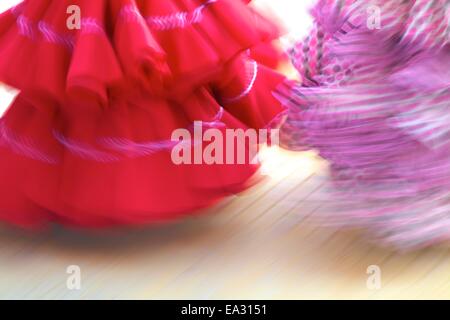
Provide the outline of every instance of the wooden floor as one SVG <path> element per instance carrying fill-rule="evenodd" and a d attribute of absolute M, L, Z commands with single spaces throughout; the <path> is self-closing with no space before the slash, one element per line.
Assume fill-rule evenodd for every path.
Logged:
<path fill-rule="evenodd" d="M 85 234 L 59 229 L 43 234 L 31 234 L 5 228 L 0 228 L 0 298 L 77 299 L 184 299 L 310 299 L 314 298 L 335 299 L 367 299 L 425 298 L 450 299 L 450 250 L 444 247 L 403 254 L 376 247 L 364 241 L 360 234 L 320 228 L 308 222 L 308 214 L 314 209 L 307 205 L 307 199 L 320 189 L 325 164 L 312 154 L 291 154 L 284 151 L 270 150 L 270 160 L 263 172 L 268 175 L 264 182 L 251 190 L 210 210 L 210 214 L 177 224 L 160 228 L 105 234 Z M 71 264 L 81 267 L 81 291 L 72 291 L 67 288 L 67 269 Z M 381 268 L 381 287 L 378 291 L 367 288 L 367 268 L 375 264 Z"/>

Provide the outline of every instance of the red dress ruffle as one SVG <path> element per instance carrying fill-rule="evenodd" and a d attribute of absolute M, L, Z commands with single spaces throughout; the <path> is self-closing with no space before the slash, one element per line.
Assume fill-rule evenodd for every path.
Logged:
<path fill-rule="evenodd" d="M 269 68 L 254 61 L 247 50 L 278 37 L 278 29 L 240 0 L 213 0 L 205 1 L 183 0 L 158 1 L 146 0 L 60 0 L 27 0 L 0 16 L 0 80 L 19 89 L 20 93 L 0 122 L 0 220 L 24 227 L 44 227 L 50 222 L 87 227 L 146 224 L 172 220 L 213 204 L 222 198 L 245 189 L 257 169 L 257 165 L 175 165 L 171 158 L 173 130 L 182 128 L 191 129 L 196 120 L 221 130 L 270 127 L 283 110 L 271 94 L 284 78 Z M 67 8 L 72 4 L 82 9 L 81 30 L 67 30 Z"/>

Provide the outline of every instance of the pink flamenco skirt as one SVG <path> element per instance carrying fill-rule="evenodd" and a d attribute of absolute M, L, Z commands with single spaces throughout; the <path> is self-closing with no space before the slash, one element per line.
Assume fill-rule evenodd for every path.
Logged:
<path fill-rule="evenodd" d="M 249 50 L 278 37 L 278 29 L 240 0 L 170 0 L 166 1 L 146 0 L 28 0 L 0 15 L 0 80 L 21 92 L 0 121 L 0 220 L 25 228 L 42 228 L 52 223 L 91 228 L 159 223 L 175 220 L 212 205 L 224 198 L 248 188 L 258 168 L 257 164 L 175 164 L 172 154 L 175 143 L 171 138 L 174 130 L 183 129 L 191 132 L 195 122 L 201 121 L 204 126 L 223 131 L 227 129 L 259 129 L 274 126 L 284 109 L 272 95 L 272 91 L 285 79 L 274 71 L 252 59 Z M 74 5 L 81 9 L 81 25 L 73 30 L 67 28 L 67 8 Z"/>
<path fill-rule="evenodd" d="M 286 85 L 276 92 L 279 99 L 290 106 L 288 119 L 282 130 L 282 139 L 285 146 L 295 150 L 315 149 L 330 163 L 330 180 L 324 196 L 319 198 L 317 219 L 323 224 L 363 229 L 373 242 L 402 250 L 416 249 L 450 240 L 450 65 L 449 20 L 446 1 L 435 1 L 431 6 L 429 1 L 418 0 L 410 1 L 389 0 L 357 1 L 351 0 L 346 2 L 323 0 L 312 11 L 316 22 L 310 35 L 291 50 L 292 60 L 302 76 L 303 83 Z M 377 5 L 382 14 L 380 26 L 367 24 L 368 5 Z"/>

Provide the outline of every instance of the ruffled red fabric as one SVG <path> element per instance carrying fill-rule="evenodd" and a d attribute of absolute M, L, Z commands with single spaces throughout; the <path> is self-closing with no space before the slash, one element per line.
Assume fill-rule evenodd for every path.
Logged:
<path fill-rule="evenodd" d="M 86 227 L 145 224 L 172 220 L 213 204 L 224 197 L 241 191 L 250 186 L 250 179 L 257 170 L 257 165 L 225 165 L 219 164 L 175 165 L 171 158 L 172 145 L 171 136 L 174 130 L 184 128 L 191 130 L 196 120 L 221 130 L 230 129 L 266 128 L 283 110 L 271 93 L 283 80 L 282 76 L 251 59 L 247 50 L 278 37 L 278 29 L 239 0 L 202 1 L 186 0 L 157 1 L 145 0 L 60 0 L 28 0 L 0 16 L 0 80 L 22 91 L 0 121 L 0 220 L 24 227 L 41 228 L 51 222 Z M 82 10 L 81 30 L 67 30 L 67 6 L 78 5 Z"/>
<path fill-rule="evenodd" d="M 0 56 L 15 58 L 0 60 L 0 75 L 3 80 L 17 88 L 48 93 L 61 99 L 74 88 L 87 89 L 105 100 L 109 89 L 129 83 L 130 78 L 145 87 L 159 88 L 164 87 L 172 93 L 178 87 L 188 86 L 187 91 L 207 81 L 226 62 L 242 51 L 278 37 L 278 29 L 240 1 L 232 0 L 182 0 L 160 1 L 138 0 L 101 0 L 97 1 L 81 0 L 74 1 L 28 0 L 3 14 L 0 19 Z M 67 8 L 73 5 L 80 7 L 82 15 L 82 30 L 67 30 Z M 31 52 L 34 60 L 30 64 Z"/>

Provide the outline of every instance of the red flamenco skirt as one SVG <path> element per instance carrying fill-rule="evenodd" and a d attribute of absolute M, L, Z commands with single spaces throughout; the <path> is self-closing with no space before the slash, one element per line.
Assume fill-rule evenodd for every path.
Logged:
<path fill-rule="evenodd" d="M 271 93 L 284 80 L 282 76 L 251 59 L 248 50 L 278 37 L 277 28 L 247 6 L 244 1 L 228 0 L 205 1 L 183 0 L 158 1 L 148 0 L 59 0 L 34 0 L 24 2 L 0 16 L 0 80 L 19 89 L 20 93 L 0 122 L 0 220 L 26 228 L 40 228 L 52 223 L 84 227 L 102 227 L 156 223 L 173 220 L 214 204 L 222 198 L 244 190 L 259 167 L 254 164 L 175 164 L 172 155 L 174 144 L 171 134 L 178 129 L 192 130 L 195 121 L 202 121 L 204 126 L 222 131 L 229 129 L 258 129 L 271 127 L 284 111 Z M 80 27 L 70 31 L 67 26 L 67 7 L 77 5 L 82 13 Z"/>

